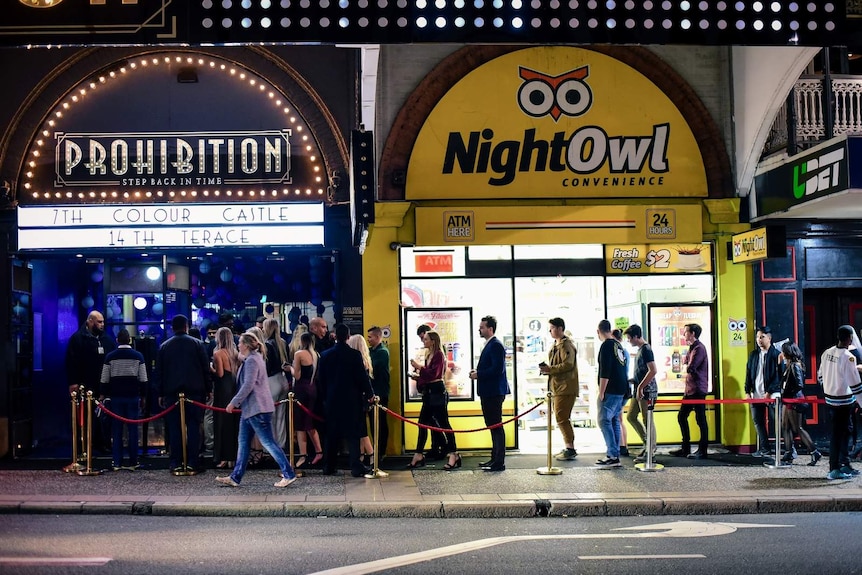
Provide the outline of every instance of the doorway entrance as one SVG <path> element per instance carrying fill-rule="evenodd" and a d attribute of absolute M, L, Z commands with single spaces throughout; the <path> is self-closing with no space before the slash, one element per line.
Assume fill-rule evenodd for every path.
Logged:
<path fill-rule="evenodd" d="M 556 277 L 515 277 L 515 328 L 517 347 L 516 373 L 518 382 L 517 397 L 518 412 L 525 412 L 546 396 L 549 379 L 539 373 L 538 364 L 548 359 L 548 353 L 555 342 L 549 333 L 548 319 L 559 317 L 565 321 L 567 335 L 573 342 L 578 352 L 577 361 L 581 389 L 572 414 L 572 421 L 576 429 L 576 445 L 580 452 L 604 452 L 604 442 L 596 424 L 596 355 L 599 344 L 596 333 L 597 324 L 605 317 L 604 281 L 602 277 Z M 548 414 L 544 406 L 532 412 L 520 422 L 518 443 L 521 453 L 546 453 Z M 555 430 L 552 434 L 552 453 L 563 449 L 562 438 Z"/>

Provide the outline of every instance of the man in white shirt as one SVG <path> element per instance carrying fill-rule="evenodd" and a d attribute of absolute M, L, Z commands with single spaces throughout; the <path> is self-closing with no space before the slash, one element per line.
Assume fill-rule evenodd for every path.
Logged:
<path fill-rule="evenodd" d="M 762 326 L 756 330 L 757 347 L 749 356 L 746 372 L 745 389 L 746 396 L 751 399 L 763 399 L 773 397 L 776 393 L 780 397 L 781 387 L 779 364 L 779 352 L 772 344 L 772 338 L 771 329 L 767 326 Z M 775 437 L 776 425 L 772 405 L 764 403 L 750 403 L 750 410 L 758 439 L 758 448 L 752 455 L 756 457 L 768 456 L 771 452 L 769 436 L 766 423 L 768 414 L 769 426 L 772 437 Z"/>
<path fill-rule="evenodd" d="M 818 375 L 823 387 L 826 403 L 831 413 L 832 425 L 830 441 L 830 470 L 826 478 L 833 480 L 838 479 L 848 479 L 859 474 L 859 471 L 850 466 L 848 451 L 850 414 L 854 401 L 862 407 L 862 389 L 856 357 L 848 348 L 854 336 L 854 327 L 843 324 L 838 330 L 838 344 L 825 351 L 822 355 Z"/>

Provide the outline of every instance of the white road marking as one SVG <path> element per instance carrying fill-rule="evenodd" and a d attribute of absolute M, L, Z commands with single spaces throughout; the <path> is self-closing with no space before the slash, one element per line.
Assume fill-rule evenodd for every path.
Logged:
<path fill-rule="evenodd" d="M 603 539 L 650 538 L 681 538 L 723 535 L 735 532 L 738 528 L 793 527 L 792 525 L 726 523 L 692 521 L 677 521 L 665 523 L 615 529 L 615 531 L 647 530 L 645 533 L 576 534 L 560 535 L 544 535 L 506 536 L 482 539 L 414 553 L 316 572 L 311 575 L 361 575 L 383 571 L 439 558 L 483 549 L 509 543 L 545 540 Z"/>
<path fill-rule="evenodd" d="M 578 559 L 583 560 L 618 560 L 641 559 L 705 559 L 707 556 L 700 554 L 665 554 L 663 555 L 606 555 L 584 556 L 578 556 Z"/>
<path fill-rule="evenodd" d="M 88 567 L 104 565 L 112 560 L 112 558 L 106 557 L 4 557 L 0 556 L 0 566 L 63 566 L 68 567 L 81 566 Z"/>

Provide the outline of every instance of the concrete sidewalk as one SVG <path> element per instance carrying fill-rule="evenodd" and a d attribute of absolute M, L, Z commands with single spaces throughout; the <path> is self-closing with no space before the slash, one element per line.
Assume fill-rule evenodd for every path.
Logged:
<path fill-rule="evenodd" d="M 702 462 L 659 455 L 657 462 L 666 466 L 663 471 L 648 473 L 635 470 L 631 458 L 623 458 L 624 468 L 604 469 L 593 466 L 597 454 L 583 454 L 574 462 L 552 462 L 563 471 L 561 475 L 538 475 L 535 469 L 546 466 L 546 457 L 534 455 L 508 455 L 504 472 L 488 473 L 477 468 L 482 455 L 464 456 L 462 468 L 449 472 L 441 470 L 443 461 L 412 471 L 403 468 L 410 459 L 387 457 L 380 466 L 390 476 L 372 479 L 322 475 L 319 470 L 311 470 L 286 489 L 274 488 L 279 473 L 274 469 L 249 470 L 239 489 L 216 484 L 215 477 L 225 472 L 211 469 L 195 477 L 176 477 L 163 468 L 164 460 L 150 459 L 150 470 L 109 472 L 90 477 L 64 473 L 59 462 L 55 469 L 36 470 L 16 462 L 17 469 L 0 469 L 0 513 L 184 515 L 209 516 L 348 517 L 427 517 L 431 518 L 644 515 L 851 511 L 862 511 L 862 477 L 838 481 L 826 480 L 828 465 L 824 459 L 815 467 L 804 466 L 805 457 L 788 469 L 765 468 L 762 459 L 719 453 Z"/>

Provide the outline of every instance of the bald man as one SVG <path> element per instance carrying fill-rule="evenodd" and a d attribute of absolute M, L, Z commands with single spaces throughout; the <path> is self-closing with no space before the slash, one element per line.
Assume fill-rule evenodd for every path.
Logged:
<path fill-rule="evenodd" d="M 84 324 L 69 340 L 66 353 L 66 369 L 69 392 L 77 391 L 81 385 L 88 391 L 93 391 L 95 398 L 101 398 L 100 385 L 102 369 L 106 355 L 116 348 L 116 343 L 113 337 L 108 336 L 105 332 L 105 321 L 102 312 L 93 310 L 89 314 Z M 94 430 L 93 444 L 95 449 L 105 452 L 111 452 L 110 439 L 110 423 L 106 417 L 93 426 Z"/>

